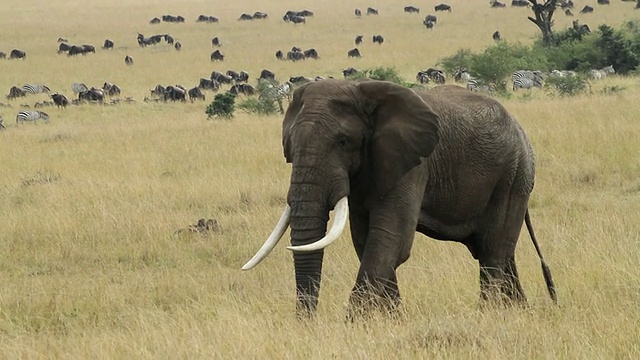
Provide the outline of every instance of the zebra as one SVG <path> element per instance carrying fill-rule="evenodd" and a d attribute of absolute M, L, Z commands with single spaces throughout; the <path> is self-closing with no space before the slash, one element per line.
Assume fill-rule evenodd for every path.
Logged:
<path fill-rule="evenodd" d="M 594 80 L 598 80 L 607 77 L 607 75 L 611 74 L 615 74 L 615 71 L 612 65 L 607 66 L 601 69 L 593 69 L 590 71 L 590 75 Z"/>
<path fill-rule="evenodd" d="M 515 79 L 513 82 L 513 91 L 515 91 L 519 88 L 528 89 L 530 89 L 534 87 L 537 87 L 541 89 L 544 85 L 538 79 L 534 80 L 527 78 L 522 77 L 524 78 Z"/>
<path fill-rule="evenodd" d="M 466 68 L 459 68 L 454 74 L 454 78 L 455 82 L 462 82 L 466 81 L 468 82 L 472 77 Z"/>
<path fill-rule="evenodd" d="M 23 123 L 25 121 L 33 121 L 34 123 L 38 123 L 36 122 L 41 119 L 45 121 L 45 123 L 49 123 L 49 116 L 48 114 L 41 111 L 36 111 L 38 110 L 33 111 L 27 110 L 22 110 L 17 114 L 16 119 L 16 123 L 19 124 Z"/>
<path fill-rule="evenodd" d="M 533 86 L 540 87 L 541 89 L 544 79 L 541 71 L 517 70 L 512 75 L 513 89 L 516 90 L 516 83 L 523 79 L 528 79 L 533 81 Z M 523 85 L 529 84 L 526 82 L 519 83 Z M 535 85 L 536 83 L 541 86 Z"/>
<path fill-rule="evenodd" d="M 284 115 L 283 100 L 285 99 L 290 103 L 293 89 L 293 84 L 288 81 L 278 85 L 277 83 L 267 80 L 260 80 L 259 83 L 260 94 L 259 97 L 260 100 L 264 100 L 272 102 L 275 101 L 278 103 L 280 113 Z"/>
<path fill-rule="evenodd" d="M 83 83 L 73 83 L 71 86 L 72 91 L 77 94 L 79 94 L 88 90 L 88 87 Z"/>
<path fill-rule="evenodd" d="M 0 116 L 0 130 L 5 130 L 6 128 L 4 124 L 4 118 L 3 120 L 2 116 Z"/>
<path fill-rule="evenodd" d="M 48 93 L 50 92 L 50 88 L 44 85 L 38 84 L 26 84 L 22 86 L 22 89 L 25 93 L 30 94 Z"/>
<path fill-rule="evenodd" d="M 471 91 L 478 92 L 493 92 L 495 89 L 493 85 L 485 85 L 483 84 L 478 80 L 471 77 L 467 80 L 467 89 Z"/>

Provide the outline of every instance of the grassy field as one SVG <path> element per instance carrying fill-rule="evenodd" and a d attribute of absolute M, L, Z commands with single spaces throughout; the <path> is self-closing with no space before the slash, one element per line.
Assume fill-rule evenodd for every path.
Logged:
<path fill-rule="evenodd" d="M 0 5 L 0 51 L 27 50 L 27 60 L 0 60 L 0 91 L 27 83 L 42 83 L 71 97 L 70 83 L 80 81 L 98 87 L 106 80 L 117 84 L 138 103 L 114 106 L 71 106 L 65 110 L 46 108 L 52 123 L 15 125 L 15 115 L 21 105 L 49 99 L 43 94 L 8 102 L 12 108 L 0 108 L 7 129 L 0 134 L 0 359 L 176 358 L 407 359 L 421 358 L 556 359 L 635 359 L 640 357 L 640 157 L 640 86 L 638 78 L 613 77 L 591 85 L 593 93 L 570 99 L 553 98 L 536 89 L 501 101 L 520 120 L 532 140 L 538 159 L 536 187 L 532 195 L 531 212 L 538 239 L 553 273 L 559 294 L 557 307 L 548 298 L 535 252 L 526 233 L 517 248 L 519 271 L 530 305 L 525 309 L 478 309 L 478 266 L 463 246 L 435 241 L 418 234 L 410 260 L 398 270 L 404 317 L 396 321 L 380 315 L 365 323 L 345 323 L 345 305 L 357 271 L 357 260 L 347 233 L 326 251 L 319 312 L 316 321 L 300 322 L 294 316 L 295 291 L 291 256 L 282 244 L 256 269 L 246 273 L 239 271 L 271 231 L 284 206 L 290 171 L 281 153 L 281 116 L 259 117 L 238 112 L 232 120 L 206 120 L 205 103 L 165 104 L 141 102 L 155 84 L 182 84 L 190 88 L 213 71 L 248 70 L 254 84 L 261 68 L 271 69 L 282 80 L 294 75 L 339 77 L 345 67 L 394 66 L 406 80 L 462 47 L 478 51 L 492 43 L 491 34 L 498 29 L 506 40 L 530 43 L 539 30 L 526 19 L 531 10 L 516 8 L 490 9 L 486 1 L 451 0 L 452 13 L 440 13 L 437 28 L 428 32 L 420 22 L 438 1 L 419 1 L 420 16 L 401 12 L 406 3 L 393 0 L 382 3 L 240 0 L 232 2 L 150 0 L 85 2 L 66 0 L 4 1 Z M 605 7 L 590 1 L 575 0 L 577 9 L 588 3 L 596 7 L 595 14 L 575 16 L 594 29 L 601 23 L 617 25 L 634 17 L 633 3 L 616 1 Z M 106 37 L 115 41 L 115 49 L 73 58 L 56 54 L 58 36 L 74 44 L 90 43 L 99 48 Z M 206 236 L 174 236 L 174 232 L 201 218 L 217 218 L 224 231 Z M 273 53 L 295 46 L 318 49 L 320 61 L 277 62 Z M 144 50 L 135 41 L 138 32 L 149 35 L 169 33 L 184 45 L 180 53 L 164 43 Z M 305 26 L 285 23 L 280 18 L 288 9 L 315 11 Z M 225 63 L 210 63 L 211 37 L 220 36 Z M 346 58 L 357 34 L 365 35 L 362 60 Z M 166 14 L 185 16 L 186 23 L 150 25 L 148 20 Z M 267 11 L 267 21 L 236 22 L 242 12 Z M 353 17 L 354 7 L 377 6 L 380 16 Z M 220 24 L 195 23 L 199 14 L 219 16 Z M 554 26 L 564 28 L 572 21 L 559 12 Z M 382 47 L 371 43 L 372 34 L 382 34 L 386 40 Z M 601 93 L 606 85 L 624 89 L 612 94 Z M 124 66 L 125 54 L 134 57 L 135 66 Z"/>

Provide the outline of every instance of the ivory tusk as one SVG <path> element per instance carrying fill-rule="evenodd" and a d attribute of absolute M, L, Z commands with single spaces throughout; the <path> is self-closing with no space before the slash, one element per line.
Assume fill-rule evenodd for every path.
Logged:
<path fill-rule="evenodd" d="M 290 216 L 291 208 L 287 205 L 283 213 L 276 226 L 271 234 L 262 246 L 258 251 L 242 268 L 242 270 L 249 270 L 253 268 L 266 258 L 276 245 L 282 237 L 286 231 L 289 225 L 290 221 Z"/>
<path fill-rule="evenodd" d="M 299 251 L 306 252 L 320 250 L 325 248 L 337 239 L 342 233 L 345 227 L 349 213 L 347 197 L 342 197 L 337 203 L 335 207 L 335 218 L 332 226 L 328 233 L 321 239 L 315 242 L 306 245 L 296 246 L 288 246 L 287 249 L 294 251 Z"/>

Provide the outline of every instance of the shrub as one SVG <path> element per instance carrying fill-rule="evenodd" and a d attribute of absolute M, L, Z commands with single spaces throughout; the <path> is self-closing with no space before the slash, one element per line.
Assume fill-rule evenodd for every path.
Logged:
<path fill-rule="evenodd" d="M 235 104 L 235 95 L 229 92 L 224 92 L 226 93 L 217 94 L 214 99 L 207 107 L 205 111 L 209 118 L 217 116 L 229 118 L 234 116 L 233 115 Z"/>
<path fill-rule="evenodd" d="M 362 78 L 369 78 L 375 80 L 388 81 L 408 87 L 412 87 L 413 84 L 409 83 L 402 79 L 395 68 L 391 67 L 377 67 L 377 68 L 360 71 L 348 77 L 348 79 L 354 80 Z"/>
<path fill-rule="evenodd" d="M 258 114 L 269 115 L 275 114 L 278 110 L 273 100 L 269 99 L 265 97 L 259 98 L 248 98 L 238 104 L 238 108 L 250 113 Z"/>
<path fill-rule="evenodd" d="M 583 76 L 569 76 L 565 77 L 549 77 L 546 81 L 547 89 L 554 89 L 557 91 L 558 95 L 562 97 L 575 96 L 585 92 L 589 86 L 588 82 L 587 82 Z"/>

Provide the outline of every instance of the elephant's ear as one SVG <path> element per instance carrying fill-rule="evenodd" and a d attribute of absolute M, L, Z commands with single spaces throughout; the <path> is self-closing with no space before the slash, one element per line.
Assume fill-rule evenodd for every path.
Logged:
<path fill-rule="evenodd" d="M 291 129 L 294 124 L 297 117 L 303 105 L 303 96 L 307 83 L 294 91 L 291 101 L 287 109 L 283 122 L 282 138 L 284 155 L 287 163 L 291 163 L 292 161 L 291 146 L 290 141 L 291 143 Z"/>
<path fill-rule="evenodd" d="M 410 89 L 390 82 L 382 81 L 364 81 L 357 84 L 365 100 L 365 110 L 372 122 L 373 130 L 371 144 L 373 175 L 377 194 L 384 195 L 410 170 L 421 163 L 421 158 L 430 156 L 438 142 L 439 117 L 422 98 Z"/>

